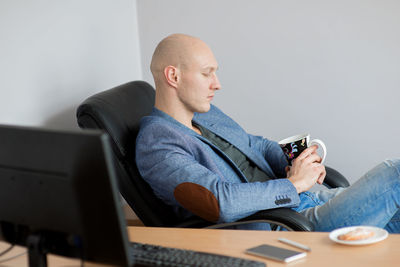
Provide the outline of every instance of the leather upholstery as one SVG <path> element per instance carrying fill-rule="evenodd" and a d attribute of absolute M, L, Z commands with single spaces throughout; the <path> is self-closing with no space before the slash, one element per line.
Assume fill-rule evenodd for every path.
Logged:
<path fill-rule="evenodd" d="M 116 166 L 118 180 L 121 194 L 145 225 L 152 226 L 171 226 L 178 223 L 177 218 L 170 208 L 160 200 L 154 196 L 150 187 L 146 182 L 142 180 L 134 163 L 136 134 L 138 134 L 140 118 L 150 113 L 154 104 L 155 92 L 151 85 L 141 81 L 133 81 L 99 93 L 88 98 L 78 107 L 77 114 L 77 119 L 78 123 L 81 128 L 90 128 L 101 129 L 109 134 L 114 152 L 114 162 Z M 155 212 L 160 216 L 152 216 Z"/>

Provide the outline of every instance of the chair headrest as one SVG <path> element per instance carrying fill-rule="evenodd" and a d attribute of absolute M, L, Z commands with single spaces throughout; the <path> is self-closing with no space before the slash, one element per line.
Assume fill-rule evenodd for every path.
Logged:
<path fill-rule="evenodd" d="M 78 123 L 81 128 L 97 128 L 105 130 L 111 137 L 113 148 L 118 157 L 123 158 L 134 154 L 136 137 L 139 129 L 140 119 L 150 113 L 154 105 L 155 97 L 155 90 L 151 85 L 143 81 L 133 81 L 96 94 L 86 99 L 77 109 L 77 117 Z"/>

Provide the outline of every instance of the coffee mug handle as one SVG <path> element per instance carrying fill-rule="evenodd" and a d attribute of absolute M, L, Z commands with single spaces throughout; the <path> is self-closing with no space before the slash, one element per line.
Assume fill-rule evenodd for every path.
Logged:
<path fill-rule="evenodd" d="M 308 147 L 310 147 L 315 144 L 317 144 L 321 149 L 322 147 L 323 153 L 321 164 L 323 164 L 325 160 L 327 152 L 327 150 L 325 145 L 322 140 L 316 139 L 314 139 L 309 142 Z"/>

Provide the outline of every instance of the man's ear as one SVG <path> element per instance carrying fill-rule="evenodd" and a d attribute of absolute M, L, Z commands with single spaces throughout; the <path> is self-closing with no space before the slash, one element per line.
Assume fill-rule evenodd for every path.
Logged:
<path fill-rule="evenodd" d="M 165 67 L 164 71 L 164 75 L 168 84 L 173 87 L 176 88 L 177 88 L 180 76 L 180 74 L 179 69 L 175 67 L 170 65 L 170 66 Z"/>

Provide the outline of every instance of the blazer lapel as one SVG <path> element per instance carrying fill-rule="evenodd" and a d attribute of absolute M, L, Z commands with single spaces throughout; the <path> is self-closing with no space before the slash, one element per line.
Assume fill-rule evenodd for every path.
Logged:
<path fill-rule="evenodd" d="M 249 142 L 247 134 L 245 136 L 240 134 L 244 129 L 234 129 L 225 127 L 217 126 L 217 123 L 204 121 L 200 119 L 195 117 L 194 120 L 197 123 L 213 132 L 220 137 L 224 139 L 233 145 L 237 148 L 243 153 L 263 171 L 271 178 L 277 178 L 267 162 L 259 153 L 255 153 L 249 146 Z"/>

